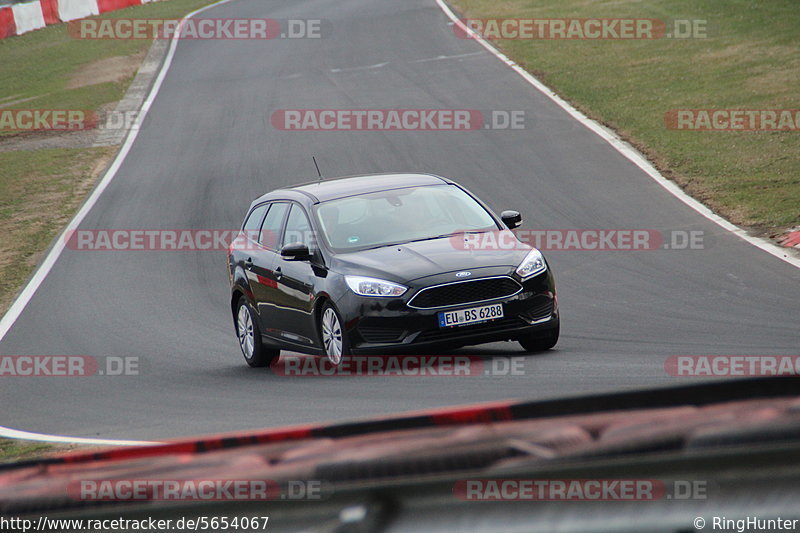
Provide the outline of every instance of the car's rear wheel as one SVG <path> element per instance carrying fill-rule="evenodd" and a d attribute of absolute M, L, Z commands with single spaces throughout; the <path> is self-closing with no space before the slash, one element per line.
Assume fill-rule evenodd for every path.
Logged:
<path fill-rule="evenodd" d="M 280 351 L 276 349 L 268 349 L 263 345 L 259 328 L 253 312 L 249 304 L 244 296 L 239 299 L 236 316 L 237 335 L 242 353 L 247 364 L 252 367 L 262 367 L 270 365 L 271 362 L 279 357 Z"/>
<path fill-rule="evenodd" d="M 320 317 L 320 335 L 325 355 L 332 365 L 340 365 L 343 356 L 349 355 L 349 344 L 338 313 L 332 305 L 326 303 L 323 308 Z"/>
<path fill-rule="evenodd" d="M 559 338 L 560 330 L 558 326 L 545 333 L 540 333 L 532 334 L 519 338 L 518 341 L 527 352 L 537 352 L 549 350 L 557 344 Z"/>

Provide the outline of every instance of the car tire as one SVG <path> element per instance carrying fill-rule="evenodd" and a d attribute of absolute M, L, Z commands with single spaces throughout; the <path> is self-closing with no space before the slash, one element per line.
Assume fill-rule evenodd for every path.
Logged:
<path fill-rule="evenodd" d="M 548 350 L 554 347 L 558 341 L 560 332 L 559 325 L 545 333 L 544 335 L 540 333 L 536 334 L 532 334 L 519 338 L 518 341 L 525 351 L 530 352 L 539 352 Z"/>
<path fill-rule="evenodd" d="M 350 349 L 348 339 L 343 327 L 341 318 L 337 310 L 329 303 L 325 303 L 322 308 L 320 315 L 319 328 L 319 336 L 322 346 L 324 355 L 331 364 L 335 366 L 339 365 L 344 357 L 350 355 Z"/>
<path fill-rule="evenodd" d="M 278 359 L 280 354 L 280 350 L 266 348 L 262 342 L 260 330 L 257 323 L 256 316 L 246 298 L 242 296 L 237 304 L 236 319 L 236 323 L 237 335 L 241 351 L 247 364 L 251 367 L 263 367 L 268 366 L 274 361 Z"/>

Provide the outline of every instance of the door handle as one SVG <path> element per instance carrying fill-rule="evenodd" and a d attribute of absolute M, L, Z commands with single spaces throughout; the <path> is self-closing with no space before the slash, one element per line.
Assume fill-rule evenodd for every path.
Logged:
<path fill-rule="evenodd" d="M 248 270 L 252 268 L 253 264 L 253 262 L 252 258 L 248 257 L 244 262 L 245 266 Z"/>
<path fill-rule="evenodd" d="M 282 272 L 281 267 L 279 267 L 274 271 L 276 280 L 280 280 L 282 276 Z"/>

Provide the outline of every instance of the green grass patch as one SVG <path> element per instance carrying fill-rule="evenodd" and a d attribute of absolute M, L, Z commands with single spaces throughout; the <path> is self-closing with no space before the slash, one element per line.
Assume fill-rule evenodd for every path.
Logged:
<path fill-rule="evenodd" d="M 24 441 L 5 439 L 0 439 L 0 462 L 9 462 L 42 457 L 52 450 L 53 446 L 52 444 L 29 441 Z"/>
<path fill-rule="evenodd" d="M 758 228 L 765 233 L 800 224 L 800 132 L 707 132 L 667 130 L 663 117 L 669 109 L 800 109 L 800 54 L 796 53 L 800 44 L 800 12 L 796 0 L 757 2 L 750 0 L 600 0 L 592 2 L 578 0 L 452 0 L 462 16 L 473 18 L 609 18 L 706 19 L 708 38 L 632 40 L 497 40 L 496 45 L 583 112 L 611 127 L 651 158 L 659 168 L 693 195 L 737 224 Z"/>

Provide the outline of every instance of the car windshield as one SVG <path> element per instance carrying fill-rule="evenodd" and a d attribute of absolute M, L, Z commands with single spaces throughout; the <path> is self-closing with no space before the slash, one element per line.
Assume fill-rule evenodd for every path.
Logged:
<path fill-rule="evenodd" d="M 485 231 L 499 229 L 492 216 L 475 199 L 455 185 L 438 185 L 388 190 L 328 201 L 318 206 L 317 213 L 323 235 L 331 248 L 341 251 L 371 248 L 406 242 L 431 239 L 467 231 Z"/>

